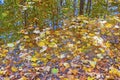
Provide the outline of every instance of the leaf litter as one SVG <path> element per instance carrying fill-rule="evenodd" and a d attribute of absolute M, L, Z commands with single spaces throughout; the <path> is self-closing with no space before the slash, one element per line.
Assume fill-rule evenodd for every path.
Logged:
<path fill-rule="evenodd" d="M 120 25 L 118 25 L 120 19 L 115 17 L 109 17 L 110 20 L 92 20 L 88 18 L 83 16 L 80 16 L 75 19 L 71 21 L 71 25 L 69 26 L 65 25 L 63 29 L 52 30 L 49 28 L 47 28 L 41 31 L 37 27 L 36 29 L 32 28 L 32 34 L 29 34 L 28 30 L 22 30 L 18 33 L 23 35 L 24 37 L 19 40 L 16 42 L 5 45 L 4 44 L 0 46 L 0 79 L 5 80 L 29 80 L 33 79 L 38 80 L 69 80 L 99 80 L 110 79 L 119 80 L 120 78 L 120 48 L 120 44 L 116 41 L 120 42 Z M 116 20 L 115 24 L 108 22 L 111 20 Z"/>

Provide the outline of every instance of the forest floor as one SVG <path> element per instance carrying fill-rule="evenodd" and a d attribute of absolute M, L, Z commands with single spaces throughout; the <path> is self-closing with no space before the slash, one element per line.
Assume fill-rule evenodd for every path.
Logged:
<path fill-rule="evenodd" d="M 19 32 L 17 32 L 24 36 L 19 40 L 13 43 L 7 43 L 6 45 L 4 44 L 0 46 L 0 80 L 120 80 L 120 18 L 116 16 L 108 17 L 105 19 L 91 19 L 83 16 L 79 16 L 77 17 L 72 19 L 69 23 L 64 24 L 64 26 L 62 29 L 52 30 L 50 28 L 46 28 L 40 31 L 39 28 L 37 28 L 29 27 L 28 29 L 24 29 Z"/>

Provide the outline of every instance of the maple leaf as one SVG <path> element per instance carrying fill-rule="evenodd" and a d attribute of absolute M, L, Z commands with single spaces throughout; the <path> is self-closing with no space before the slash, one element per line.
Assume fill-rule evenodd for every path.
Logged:
<path fill-rule="evenodd" d="M 95 80 L 94 77 L 88 77 L 87 80 Z"/>
<path fill-rule="evenodd" d="M 114 26 L 110 23 L 106 23 L 105 26 L 107 28 L 112 28 Z"/>
<path fill-rule="evenodd" d="M 17 72 L 18 71 L 17 67 L 14 66 L 10 69 L 14 72 Z"/>
<path fill-rule="evenodd" d="M 38 59 L 39 58 L 33 57 L 32 56 L 31 61 L 36 62 Z"/>
<path fill-rule="evenodd" d="M 38 44 L 39 47 L 45 46 L 45 42 L 44 41 L 40 41 Z"/>
<path fill-rule="evenodd" d="M 38 64 L 36 63 L 32 63 L 30 64 L 34 67 L 38 66 Z"/>

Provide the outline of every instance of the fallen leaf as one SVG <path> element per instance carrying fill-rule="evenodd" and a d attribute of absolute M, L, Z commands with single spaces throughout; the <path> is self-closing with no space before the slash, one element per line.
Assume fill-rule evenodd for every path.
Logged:
<path fill-rule="evenodd" d="M 33 57 L 32 56 L 31 61 L 36 62 L 38 59 L 39 58 Z"/>
<path fill-rule="evenodd" d="M 30 64 L 34 67 L 38 66 L 38 64 L 36 63 L 32 63 Z"/>
<path fill-rule="evenodd" d="M 40 41 L 38 44 L 39 47 L 45 46 L 45 42 L 44 41 Z"/>
<path fill-rule="evenodd" d="M 95 67 L 96 63 L 95 61 L 89 61 L 91 66 L 94 67 Z"/>
<path fill-rule="evenodd" d="M 107 28 L 111 28 L 113 25 L 110 23 L 106 23 L 105 26 Z"/>
<path fill-rule="evenodd" d="M 7 46 L 9 47 L 13 47 L 16 46 L 12 43 L 8 43 Z"/>
<path fill-rule="evenodd" d="M 17 67 L 14 66 L 10 69 L 14 72 L 17 72 L 18 71 Z"/>
<path fill-rule="evenodd" d="M 54 74 L 57 74 L 58 73 L 58 69 L 54 68 L 53 67 L 51 72 Z"/>
<path fill-rule="evenodd" d="M 95 80 L 94 77 L 88 77 L 87 80 Z"/>

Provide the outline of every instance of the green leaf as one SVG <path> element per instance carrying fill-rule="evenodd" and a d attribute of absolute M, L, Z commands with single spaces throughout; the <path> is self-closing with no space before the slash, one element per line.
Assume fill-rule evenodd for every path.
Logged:
<path fill-rule="evenodd" d="M 12 43 L 8 43 L 7 46 L 10 47 L 14 47 L 14 44 Z"/>
<path fill-rule="evenodd" d="M 57 74 L 58 73 L 58 69 L 54 68 L 52 68 L 52 72 L 53 74 Z"/>
<path fill-rule="evenodd" d="M 5 17 L 7 16 L 7 13 L 2 13 L 2 16 Z"/>

